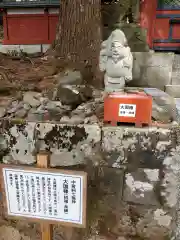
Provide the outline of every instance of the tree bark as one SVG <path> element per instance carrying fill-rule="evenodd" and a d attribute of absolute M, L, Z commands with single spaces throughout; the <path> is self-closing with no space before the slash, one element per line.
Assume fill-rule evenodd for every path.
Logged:
<path fill-rule="evenodd" d="M 99 61 L 100 45 L 102 40 L 101 29 L 101 0 L 60 0 L 60 13 L 59 24 L 57 30 L 55 42 L 54 47 L 55 55 L 64 61 L 67 65 L 72 66 L 77 69 L 82 70 L 88 69 L 96 78 L 100 78 L 99 65 Z"/>

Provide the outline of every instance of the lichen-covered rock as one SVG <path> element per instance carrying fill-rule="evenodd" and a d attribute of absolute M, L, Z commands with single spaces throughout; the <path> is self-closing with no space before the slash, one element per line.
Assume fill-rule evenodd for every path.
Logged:
<path fill-rule="evenodd" d="M 12 102 L 14 100 L 10 97 L 0 97 L 0 118 L 4 117 L 5 113 L 6 115 L 7 109 Z"/>
<path fill-rule="evenodd" d="M 31 105 L 33 107 L 37 107 L 41 104 L 40 101 L 41 94 L 36 92 L 34 92 L 28 91 L 30 92 L 25 92 L 23 99 L 24 102 Z"/>
<path fill-rule="evenodd" d="M 39 148 L 42 149 L 48 150 L 52 153 L 51 156 L 51 166 L 68 166 L 72 165 L 83 164 L 86 162 L 86 158 L 92 154 L 94 148 L 96 148 L 96 145 L 100 143 L 101 137 L 101 131 L 100 127 L 96 124 L 92 125 L 74 125 L 58 124 L 44 123 L 40 123 L 35 126 L 38 140 L 39 138 Z"/>
<path fill-rule="evenodd" d="M 66 71 L 57 75 L 56 78 L 59 85 L 79 85 L 83 83 L 83 79 L 81 74 L 80 71 L 75 71 L 74 69 L 74 71 L 70 69 L 67 69 Z"/>
<path fill-rule="evenodd" d="M 125 183 L 124 192 L 123 196 L 125 201 L 138 204 L 151 205 L 158 205 L 158 196 L 156 196 L 156 187 L 159 180 L 159 170 L 157 169 L 151 169 L 153 170 L 147 169 L 139 169 L 135 172 L 127 173 L 125 176 Z"/>
<path fill-rule="evenodd" d="M 162 183 L 161 188 L 162 186 L 161 195 L 165 206 L 173 210 L 174 211 L 173 218 L 175 219 L 174 228 L 172 232 L 172 240 L 176 240 L 180 238 L 180 227 L 179 229 L 180 223 L 180 216 L 179 212 L 180 206 L 180 178 L 180 148 L 179 144 L 178 144 L 175 149 L 173 149 L 168 157 L 165 158 L 163 164 L 164 167 Z M 177 143 L 179 143 L 179 135 L 179 131 L 177 131 Z"/>
<path fill-rule="evenodd" d="M 163 196 L 164 203 L 166 206 L 171 207 L 175 207 L 177 202 L 178 188 L 178 180 L 180 168 L 180 156 L 179 147 L 176 147 L 178 148 L 172 150 L 169 155 L 164 159 L 163 164 L 164 168 L 163 169 L 163 174 L 164 176 L 161 183 L 162 190 L 161 193 L 162 198 Z"/>
<path fill-rule="evenodd" d="M 74 115 L 70 117 L 68 116 L 64 116 L 60 119 L 60 123 L 63 124 L 71 125 L 75 125 L 84 123 L 84 116 L 80 115 Z"/>
<path fill-rule="evenodd" d="M 174 121 L 177 121 L 178 119 L 175 101 L 174 98 L 169 95 L 163 91 L 159 89 L 153 88 L 144 88 L 144 90 L 148 95 L 152 96 L 153 101 L 152 108 L 152 119 L 161 122 L 166 123 Z"/>
<path fill-rule="evenodd" d="M 149 213 L 145 214 L 145 216 L 139 220 L 136 226 L 138 236 L 142 239 L 150 239 L 162 240 L 169 239 L 169 236 L 171 232 L 171 224 L 168 225 L 168 227 L 161 226 L 159 222 L 158 222 L 154 219 L 152 214 L 150 210 Z"/>
<path fill-rule="evenodd" d="M 58 86 L 56 95 L 55 96 L 55 100 L 59 100 L 65 105 L 72 105 L 74 109 L 75 108 L 77 108 L 75 107 L 82 103 L 82 101 L 79 90 L 78 89 L 76 86 L 66 85 L 64 85 L 60 86 L 62 85 Z"/>
<path fill-rule="evenodd" d="M 172 148 L 173 150 L 176 145 L 172 129 L 160 129 L 155 127 L 147 128 L 133 128 L 121 127 L 117 128 L 111 127 L 102 127 L 102 149 L 105 155 L 105 158 L 109 166 L 116 167 L 120 168 L 125 166 L 131 169 L 136 169 L 139 167 L 144 167 L 152 169 L 158 169 L 160 168 L 165 157 L 169 155 Z"/>
<path fill-rule="evenodd" d="M 0 118 L 4 117 L 4 116 L 6 112 L 6 108 L 4 107 L 0 107 Z"/>
<path fill-rule="evenodd" d="M 0 149 L 6 153 L 3 157 L 3 161 L 6 163 L 13 163 L 13 161 L 16 161 L 22 164 L 31 164 L 35 162 L 36 161 L 35 156 L 36 147 L 35 146 L 34 132 L 36 123 L 20 123 L 15 124 L 6 122 L 6 128 L 4 124 L 4 131 L 2 135 L 2 136 L 5 140 L 7 144 L 7 145 L 3 147 L 6 147 L 6 149 Z"/>
<path fill-rule="evenodd" d="M 154 218 L 157 222 L 159 226 L 170 227 L 172 222 L 172 216 L 171 216 L 166 212 L 161 209 L 157 209 L 154 213 Z"/>
<path fill-rule="evenodd" d="M 58 85 L 54 92 L 53 100 L 59 100 L 65 105 L 70 105 L 74 109 L 83 102 L 85 102 L 93 98 L 92 97 L 93 92 L 92 88 L 86 85 L 71 85 L 65 84 L 67 85 L 60 85 L 62 84 Z"/>

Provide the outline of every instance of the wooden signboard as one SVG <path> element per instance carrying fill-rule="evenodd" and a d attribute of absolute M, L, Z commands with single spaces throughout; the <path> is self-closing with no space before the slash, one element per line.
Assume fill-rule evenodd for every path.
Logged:
<path fill-rule="evenodd" d="M 15 217 L 28 219 L 34 221 L 39 221 L 42 223 L 55 224 L 59 223 L 65 225 L 77 227 L 85 227 L 86 223 L 86 200 L 87 180 L 87 176 L 85 172 L 57 170 L 44 168 L 18 167 L 6 165 L 1 165 L 1 180 L 5 198 L 5 210 L 9 218 L 10 217 Z"/>

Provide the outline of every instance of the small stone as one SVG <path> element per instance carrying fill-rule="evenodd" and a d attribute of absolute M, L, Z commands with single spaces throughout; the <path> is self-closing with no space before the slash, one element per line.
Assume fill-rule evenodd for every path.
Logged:
<path fill-rule="evenodd" d="M 49 118 L 49 120 L 54 121 L 60 121 L 60 120 L 65 112 L 64 110 L 56 108 L 57 109 L 48 110 Z"/>
<path fill-rule="evenodd" d="M 60 107 L 64 109 L 62 103 L 59 101 L 53 101 L 56 106 L 56 107 Z"/>
<path fill-rule="evenodd" d="M 28 111 L 28 110 L 32 109 L 31 108 L 30 104 L 26 103 L 24 103 L 23 106 L 24 109 Z"/>
<path fill-rule="evenodd" d="M 27 114 L 28 112 L 29 111 L 23 108 L 18 110 L 17 110 L 15 114 L 15 117 L 18 118 L 24 118 Z"/>
<path fill-rule="evenodd" d="M 70 120 L 71 119 L 67 116 L 63 116 L 60 121 L 60 123 L 68 123 Z"/>
<path fill-rule="evenodd" d="M 62 107 L 62 105 L 60 101 L 48 101 L 45 106 L 45 109 L 50 110 L 59 109 L 60 112 L 60 107 Z"/>
<path fill-rule="evenodd" d="M 72 110 L 72 107 L 68 105 L 62 105 L 61 107 L 63 110 L 70 111 Z"/>
<path fill-rule="evenodd" d="M 4 150 L 8 148 L 7 142 L 4 136 L 2 135 L 0 135 L 0 151 Z"/>
<path fill-rule="evenodd" d="M 31 111 L 28 113 L 27 120 L 29 121 L 33 121 L 31 122 L 37 121 L 37 115 L 33 113 Z"/>
<path fill-rule="evenodd" d="M 64 72 L 66 73 L 61 73 L 56 77 L 59 84 L 62 85 L 78 85 L 82 84 L 83 81 L 82 76 L 80 72 L 81 71 L 74 71 L 70 69 L 68 69 Z"/>
<path fill-rule="evenodd" d="M 92 88 L 88 86 L 82 85 L 59 85 L 55 91 L 53 99 L 61 101 L 63 105 L 70 105 L 74 108 L 75 108 L 82 103 L 92 99 Z"/>
<path fill-rule="evenodd" d="M 97 115 L 92 115 L 94 116 L 87 117 L 84 119 L 84 123 L 87 124 L 92 124 L 100 122 L 99 121 L 97 117 L 95 116 Z"/>
<path fill-rule="evenodd" d="M 144 88 L 144 90 L 148 95 L 152 96 L 153 101 L 152 110 L 152 116 L 153 120 L 162 122 L 163 123 L 168 123 L 174 121 L 172 120 L 176 121 L 177 117 L 177 112 L 175 102 L 173 98 L 166 93 L 158 89 L 154 88 Z"/>
<path fill-rule="evenodd" d="M 40 94 L 36 92 L 30 91 L 28 93 L 27 91 L 24 95 L 23 100 L 24 102 L 29 104 L 33 107 L 36 107 L 40 106 L 41 102 L 40 101 Z"/>
<path fill-rule="evenodd" d="M 74 87 L 72 87 L 68 85 L 66 85 L 60 86 L 62 85 L 58 86 L 56 97 L 56 100 L 60 100 L 61 101 L 63 105 L 70 105 L 74 107 L 72 108 L 74 108 L 80 104 L 82 103 L 81 97 L 79 91 Z"/>
<path fill-rule="evenodd" d="M 8 114 L 11 114 L 16 112 L 23 107 L 23 103 L 22 102 L 14 101 L 13 101 L 9 107 L 7 111 Z"/>
<path fill-rule="evenodd" d="M 39 99 L 42 105 L 46 105 L 49 101 L 49 99 L 45 97 L 40 97 L 40 99 Z"/>
<path fill-rule="evenodd" d="M 39 108 L 38 106 L 35 112 L 36 113 L 44 113 L 42 112 L 47 111 L 44 105 L 40 105 Z"/>
<path fill-rule="evenodd" d="M 67 112 L 66 110 L 58 106 L 59 105 L 61 104 L 57 104 L 60 102 L 49 101 L 46 105 L 41 105 L 36 109 L 37 110 L 33 113 L 37 115 L 35 116 L 38 116 L 38 119 L 47 120 L 59 121 L 63 115 L 64 114 Z"/>
<path fill-rule="evenodd" d="M 84 122 L 84 117 L 80 116 L 72 116 L 70 119 L 69 123 L 72 124 L 80 124 Z"/>
<path fill-rule="evenodd" d="M 79 91 L 81 95 L 82 100 L 85 101 L 92 99 L 93 93 L 93 89 L 90 87 L 85 85 L 81 85 L 80 87 L 79 85 Z"/>
<path fill-rule="evenodd" d="M 6 112 L 6 108 L 4 107 L 0 107 L 0 118 L 4 117 Z"/>
<path fill-rule="evenodd" d="M 12 103 L 13 99 L 10 97 L 0 97 L 0 106 L 8 106 Z"/>
<path fill-rule="evenodd" d="M 94 99 L 103 99 L 104 94 L 104 90 L 102 89 L 103 90 L 96 89 L 94 88 L 92 92 L 92 95 Z"/>
<path fill-rule="evenodd" d="M 6 155 L 4 156 L 3 157 L 3 163 L 8 164 L 12 161 L 12 157 L 10 155 Z"/>
<path fill-rule="evenodd" d="M 50 120 L 49 114 L 47 110 L 38 110 L 40 111 L 32 109 L 31 109 L 28 114 L 27 119 L 29 121 L 43 121 Z"/>
<path fill-rule="evenodd" d="M 84 103 L 80 105 L 73 111 L 72 111 L 71 115 L 84 115 L 84 117 L 90 116 L 93 115 L 95 106 L 94 102 L 86 102 L 88 103 Z"/>
<path fill-rule="evenodd" d="M 73 115 L 70 119 L 68 116 L 63 116 L 60 121 L 60 123 L 69 124 L 74 125 L 79 124 L 84 122 L 84 118 L 83 118 L 79 116 L 74 115 L 74 117 Z"/>
<path fill-rule="evenodd" d="M 170 227 L 171 221 L 172 221 L 172 217 L 166 214 L 166 212 L 165 212 L 161 209 L 157 209 L 154 213 L 154 218 L 158 223 L 158 225 L 166 227 Z"/>

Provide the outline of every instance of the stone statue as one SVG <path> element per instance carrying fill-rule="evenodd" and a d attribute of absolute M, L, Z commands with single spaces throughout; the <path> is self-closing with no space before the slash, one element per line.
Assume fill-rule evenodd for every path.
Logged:
<path fill-rule="evenodd" d="M 101 46 L 100 57 L 100 61 L 99 65 L 101 72 L 102 70 L 105 74 L 104 79 L 105 87 L 105 92 L 123 91 L 124 88 L 126 83 L 132 80 L 132 76 L 133 58 L 131 51 L 127 44 L 127 40 L 124 34 L 120 29 L 115 29 L 111 34 L 107 40 L 103 42 Z"/>

